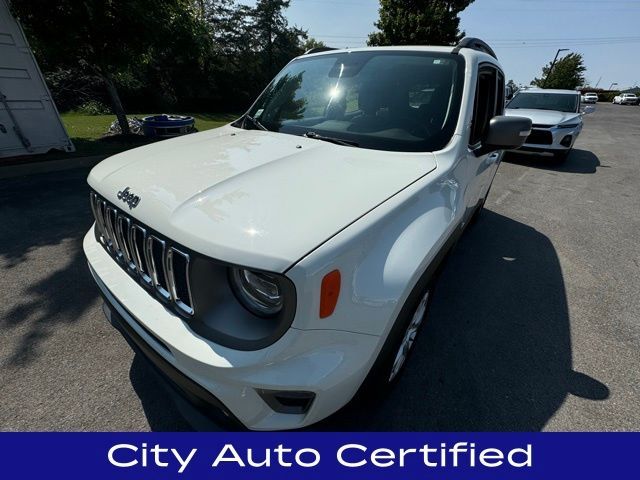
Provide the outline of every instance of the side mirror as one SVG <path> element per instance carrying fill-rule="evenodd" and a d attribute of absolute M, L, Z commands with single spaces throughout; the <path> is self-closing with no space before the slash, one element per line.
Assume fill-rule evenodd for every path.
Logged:
<path fill-rule="evenodd" d="M 594 106 L 585 106 L 582 113 L 585 114 L 589 114 L 594 113 L 596 109 L 595 108 Z"/>
<path fill-rule="evenodd" d="M 531 119 L 525 117 L 507 116 L 497 116 L 491 119 L 487 133 L 483 143 L 482 154 L 497 150 L 507 150 L 516 149 L 522 146 L 531 133 L 532 127 L 532 123 Z"/>

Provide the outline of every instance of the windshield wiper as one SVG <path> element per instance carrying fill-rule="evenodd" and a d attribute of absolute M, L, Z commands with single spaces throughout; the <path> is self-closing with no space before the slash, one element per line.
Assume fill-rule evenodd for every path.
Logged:
<path fill-rule="evenodd" d="M 324 136 L 312 131 L 304 133 L 303 137 L 319 140 L 344 146 L 357 147 L 360 145 L 356 142 L 350 141 L 332 137 Z"/>
<path fill-rule="evenodd" d="M 261 122 L 247 113 L 248 114 L 245 114 L 243 118 L 242 127 L 245 128 L 245 125 L 248 120 L 252 125 L 260 130 L 267 131 L 269 131 Z"/>

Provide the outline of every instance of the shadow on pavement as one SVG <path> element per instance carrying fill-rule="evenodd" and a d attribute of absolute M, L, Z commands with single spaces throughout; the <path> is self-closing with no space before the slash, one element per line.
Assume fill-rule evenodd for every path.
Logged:
<path fill-rule="evenodd" d="M 151 431 L 190 431 L 193 429 L 182 416 L 174 402 L 160 382 L 159 378 L 147 360 L 136 353 L 130 369 L 129 376 L 133 387 L 140 400 Z"/>
<path fill-rule="evenodd" d="M 593 174 L 597 172 L 597 168 L 601 166 L 600 160 L 593 152 L 579 149 L 573 149 L 567 158 L 561 163 L 550 157 L 510 152 L 505 155 L 503 161 L 529 167 L 567 173 L 589 174 Z"/>
<path fill-rule="evenodd" d="M 82 247 L 82 239 L 92 222 L 86 183 L 87 170 L 79 170 L 71 173 L 38 175 L 27 177 L 0 181 L 0 274 L 3 285 L 6 281 L 5 293 L 14 297 L 0 308 L 0 330 L 19 329 L 20 340 L 14 351 L 3 351 L 2 362 L 11 367 L 21 367 L 38 357 L 42 345 L 53 331 L 61 325 L 75 322 L 81 319 L 84 312 L 93 305 L 97 298 L 97 293 L 87 267 Z M 52 259 L 47 254 L 47 248 L 66 242 L 67 260 L 62 268 L 58 259 Z M 32 269 L 30 276 L 37 280 L 26 285 L 17 284 L 12 271 L 18 267 Z"/>
<path fill-rule="evenodd" d="M 548 238 L 531 227 L 490 211 L 484 211 L 476 224 L 469 228 L 450 257 L 439 280 L 428 319 L 401 380 L 389 395 L 366 403 L 356 402 L 316 427 L 327 430 L 416 431 L 534 431 L 541 430 L 563 402 L 568 393 L 594 400 L 603 400 L 609 396 L 608 388 L 596 380 L 572 370 L 570 325 L 563 276 L 555 250 Z"/>

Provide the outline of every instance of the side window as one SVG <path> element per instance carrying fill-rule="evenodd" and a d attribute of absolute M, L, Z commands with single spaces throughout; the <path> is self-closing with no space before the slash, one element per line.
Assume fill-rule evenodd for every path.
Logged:
<path fill-rule="evenodd" d="M 474 147 L 480 144 L 486 133 L 491 119 L 497 115 L 502 115 L 504 111 L 504 76 L 494 67 L 485 65 L 480 67 L 478 76 L 470 140 L 469 145 Z"/>

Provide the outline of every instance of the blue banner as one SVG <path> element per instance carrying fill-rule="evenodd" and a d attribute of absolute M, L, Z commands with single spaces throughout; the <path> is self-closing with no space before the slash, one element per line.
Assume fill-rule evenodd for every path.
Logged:
<path fill-rule="evenodd" d="M 453 434 L 419 433 L 305 433 L 0 433 L 0 474 L 2 478 L 129 479 L 152 478 L 312 479 L 333 480 L 353 478 L 380 479 L 565 479 L 569 480 L 638 478 L 636 460 L 640 451 L 640 433 L 571 433 L 499 434 L 493 433 Z"/>

